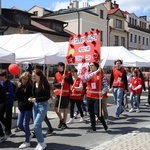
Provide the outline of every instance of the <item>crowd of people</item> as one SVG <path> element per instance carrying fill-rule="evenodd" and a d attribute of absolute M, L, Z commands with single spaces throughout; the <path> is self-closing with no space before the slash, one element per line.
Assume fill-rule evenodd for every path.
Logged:
<path fill-rule="evenodd" d="M 112 92 L 116 106 L 116 110 L 115 115 L 116 119 L 119 119 L 120 115 L 126 108 L 130 107 L 129 113 L 134 112 L 140 113 L 140 99 L 142 92 L 142 90 L 146 90 L 145 85 L 145 80 L 142 73 L 140 69 L 134 68 L 131 69 L 123 67 L 122 61 L 118 59 L 114 63 L 114 69 L 113 67 L 110 77 L 110 81 L 98 63 L 94 62 L 89 63 L 89 71 L 81 78 L 78 73 L 78 71 L 75 67 L 70 70 L 66 70 L 66 65 L 62 62 L 58 62 L 58 71 L 55 75 L 53 84 L 55 88 L 53 92 L 55 99 L 54 109 L 57 115 L 59 120 L 58 124 L 58 128 L 63 130 L 69 127 L 67 125 L 73 123 L 78 113 L 80 113 L 80 122 L 86 121 L 85 115 L 89 113 L 90 127 L 86 132 L 95 132 L 96 130 L 97 121 L 101 122 L 105 131 L 107 131 L 109 122 L 109 116 L 107 108 L 107 104 L 108 92 Z M 18 101 L 18 108 L 19 110 L 17 124 L 17 129 L 24 131 L 25 136 L 25 140 L 19 147 L 19 149 L 30 147 L 30 141 L 33 136 L 35 136 L 37 140 L 37 145 L 34 150 L 44 150 L 47 146 L 44 140 L 42 129 L 42 123 L 44 120 L 48 127 L 47 134 L 51 134 L 54 130 L 47 116 L 48 105 L 48 101 L 52 96 L 52 90 L 49 83 L 47 78 L 43 73 L 41 69 L 35 68 L 31 74 L 27 72 L 23 72 L 20 76 L 18 80 L 15 89 L 12 82 L 8 78 L 6 70 L 0 70 L 0 138 L 0 142 L 2 142 L 12 135 L 11 129 L 12 123 L 12 109 L 14 101 Z M 146 106 L 150 107 L 150 73 L 148 73 L 148 102 Z M 34 132 L 31 132 L 30 127 L 30 122 L 32 119 Z M 70 109 L 70 117 L 71 118 L 67 119 L 68 113 L 68 109 Z M 87 106 L 86 108 L 83 99 L 87 100 L 86 101 Z M 130 99 L 130 105 L 128 104 Z"/>

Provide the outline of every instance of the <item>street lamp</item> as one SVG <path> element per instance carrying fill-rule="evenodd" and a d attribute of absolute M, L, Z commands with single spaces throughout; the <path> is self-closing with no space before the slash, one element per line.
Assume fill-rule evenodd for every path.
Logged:
<path fill-rule="evenodd" d="M 107 46 L 109 46 L 109 20 L 110 20 L 109 16 L 106 17 L 107 23 Z"/>

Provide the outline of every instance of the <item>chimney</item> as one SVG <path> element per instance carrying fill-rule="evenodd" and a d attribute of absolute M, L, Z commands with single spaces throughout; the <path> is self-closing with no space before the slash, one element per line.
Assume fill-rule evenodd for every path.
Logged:
<path fill-rule="evenodd" d="M 112 7 L 112 0 L 105 0 L 105 7 L 108 9 L 106 10 L 110 10 Z"/>
<path fill-rule="evenodd" d="M 119 6 L 116 2 L 115 0 L 113 5 L 114 9 L 115 9 L 119 8 Z"/>
<path fill-rule="evenodd" d="M 147 16 L 139 16 L 139 18 L 144 18 L 147 22 Z"/>
<path fill-rule="evenodd" d="M 73 2 L 73 8 L 79 8 L 79 1 L 75 0 Z"/>

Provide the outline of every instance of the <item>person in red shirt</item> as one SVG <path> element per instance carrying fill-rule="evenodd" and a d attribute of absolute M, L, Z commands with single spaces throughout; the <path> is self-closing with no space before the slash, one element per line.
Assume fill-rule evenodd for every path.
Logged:
<path fill-rule="evenodd" d="M 81 79 L 80 77 L 79 79 L 77 72 L 78 74 L 78 70 L 75 68 L 71 70 L 71 72 L 73 79 L 73 85 L 71 85 L 70 90 L 70 118 L 68 122 L 66 123 L 68 124 L 73 122 L 74 120 L 74 109 L 75 103 L 80 113 L 81 117 L 80 121 L 84 121 L 82 107 L 81 109 L 81 105 L 83 90 L 83 83 Z"/>
<path fill-rule="evenodd" d="M 53 81 L 54 86 L 56 89 L 54 91 L 55 99 L 56 97 L 55 104 L 55 109 L 56 113 L 58 116 L 60 120 L 60 123 L 58 124 L 58 128 L 64 129 L 67 128 L 66 122 L 67 118 L 68 104 L 69 106 L 70 96 L 70 85 L 73 84 L 73 80 L 70 72 L 69 71 L 65 71 L 64 73 L 65 65 L 63 62 L 59 62 L 58 65 L 58 72 L 56 72 L 54 82 Z M 60 110 L 58 110 L 59 103 L 60 97 L 61 95 L 61 98 L 60 109 L 63 109 L 63 118 L 62 116 Z"/>
<path fill-rule="evenodd" d="M 105 76 L 103 74 L 99 68 L 99 64 L 95 62 L 91 63 L 90 64 L 90 70 L 89 74 L 85 75 L 85 79 L 87 84 L 87 94 L 86 92 L 87 100 L 88 110 L 90 115 L 91 129 L 90 129 L 86 132 L 91 132 L 96 131 L 96 125 L 95 114 L 97 117 L 101 122 L 103 126 L 105 131 L 107 131 L 108 127 L 106 124 L 106 123 L 102 114 L 100 116 L 99 111 L 99 104 L 100 96 L 103 97 L 103 94 L 107 92 L 108 88 L 108 83 Z"/>
<path fill-rule="evenodd" d="M 116 104 L 116 119 L 118 119 L 121 113 L 124 111 L 122 106 L 123 96 L 123 92 L 127 93 L 128 87 L 127 83 L 127 79 L 126 72 L 123 66 L 122 65 L 122 60 L 119 59 L 114 62 L 115 66 L 111 73 L 110 80 L 110 91 L 112 91 L 113 92 L 114 100 Z"/>
<path fill-rule="evenodd" d="M 138 71 L 136 70 L 133 71 L 133 76 L 130 80 L 130 84 L 129 87 L 131 91 L 130 94 L 131 105 L 131 109 L 129 111 L 130 113 L 136 111 L 136 112 L 140 112 L 140 107 L 139 109 L 140 105 L 140 98 L 142 85 L 142 81 L 140 77 L 138 75 Z M 137 108 L 135 111 L 133 102 L 133 98 L 134 96 L 137 104 Z"/>

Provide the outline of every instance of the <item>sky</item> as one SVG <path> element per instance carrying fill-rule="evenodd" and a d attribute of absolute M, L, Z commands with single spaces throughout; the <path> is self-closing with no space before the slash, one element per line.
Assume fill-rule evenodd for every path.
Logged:
<path fill-rule="evenodd" d="M 68 8 L 66 7 L 69 6 L 70 0 L 35 0 L 1 0 L 2 9 L 3 8 L 10 8 L 14 6 L 20 9 L 28 11 L 31 8 L 35 5 L 37 5 L 43 7 L 47 9 L 53 10 L 57 11 L 56 10 Z M 116 3 L 118 3 L 121 10 L 126 11 L 128 11 L 130 13 L 134 13 L 137 17 L 142 16 L 147 16 L 147 20 L 150 21 L 150 6 L 149 2 L 150 0 L 116 0 Z M 103 2 L 106 0 L 88 0 L 90 6 L 92 6 Z M 79 0 L 79 7 L 83 7 L 83 2 L 88 1 L 86 0 Z M 111 0 L 113 1 L 115 0 Z"/>

